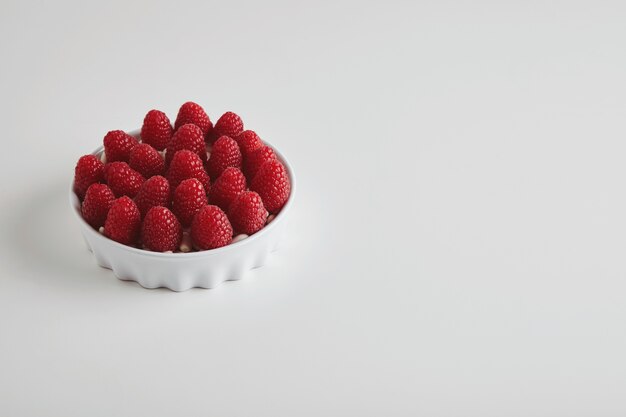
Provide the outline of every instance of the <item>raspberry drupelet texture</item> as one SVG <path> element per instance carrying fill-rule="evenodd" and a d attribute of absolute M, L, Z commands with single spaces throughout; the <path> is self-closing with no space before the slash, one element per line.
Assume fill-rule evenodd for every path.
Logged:
<path fill-rule="evenodd" d="M 189 150 L 197 154 L 203 162 L 206 162 L 207 158 L 206 146 L 203 134 L 200 128 L 193 124 L 185 124 L 178 129 L 174 134 L 169 145 L 168 145 L 166 153 L 166 163 L 169 164 L 176 152 L 185 149 Z"/>
<path fill-rule="evenodd" d="M 122 244 L 131 245 L 136 243 L 139 236 L 141 217 L 139 210 L 133 200 L 126 196 L 124 196 L 115 200 L 108 212 L 104 227 L 104 235 Z"/>
<path fill-rule="evenodd" d="M 249 155 L 245 162 L 244 168 L 244 172 L 249 182 L 251 182 L 254 178 L 259 169 L 265 162 L 276 159 L 276 155 L 272 148 L 264 145 L 249 154 Z"/>
<path fill-rule="evenodd" d="M 116 196 L 120 197 L 124 195 L 134 198 L 140 187 L 145 180 L 141 174 L 134 170 L 125 162 L 121 162 L 106 163 L 104 170 L 104 177 L 107 183 Z"/>
<path fill-rule="evenodd" d="M 190 226 L 194 216 L 198 211 L 208 204 L 207 196 L 204 187 L 199 180 L 193 178 L 183 180 L 174 192 L 172 207 L 174 213 L 184 227 Z"/>
<path fill-rule="evenodd" d="M 149 178 L 156 175 L 160 175 L 164 173 L 165 163 L 163 158 L 156 149 L 150 145 L 145 143 L 141 143 L 133 148 L 130 153 L 129 162 L 129 166 L 146 178 Z"/>
<path fill-rule="evenodd" d="M 264 228 L 286 204 L 292 191 L 288 172 L 273 149 L 265 144 L 255 131 L 245 130 L 243 120 L 233 112 L 225 112 L 214 125 L 202 107 L 195 102 L 186 102 L 180 108 L 173 126 L 165 112 L 153 109 L 145 115 L 141 130 L 141 141 L 121 130 L 111 130 L 104 138 L 104 151 L 102 156 L 86 155 L 80 158 L 75 168 L 74 191 L 81 201 L 80 211 L 85 221 L 111 239 L 124 244 L 159 252 L 167 252 L 215 249 L 232 243 L 234 233 L 240 241 Z"/>
<path fill-rule="evenodd" d="M 156 206 L 170 207 L 171 193 L 169 182 L 164 176 L 153 176 L 143 183 L 134 199 L 142 215 L 145 216 L 149 209 Z"/>
<path fill-rule="evenodd" d="M 227 167 L 212 185 L 209 196 L 211 204 L 217 205 L 225 211 L 227 212 L 233 200 L 242 192 L 246 190 L 246 179 L 242 172 L 238 168 L 232 167 Z"/>
<path fill-rule="evenodd" d="M 108 132 L 105 136 L 103 141 L 104 145 L 106 160 L 108 162 L 113 162 L 118 161 L 129 162 L 130 152 L 138 143 L 137 139 L 121 130 L 114 130 Z"/>
<path fill-rule="evenodd" d="M 218 248 L 227 245 L 232 241 L 233 233 L 232 227 L 225 213 L 218 207 L 214 205 L 207 205 L 202 208 L 194 217 L 191 228 L 191 237 L 193 245 L 197 250 L 206 250 Z"/>
<path fill-rule="evenodd" d="M 160 206 L 155 206 L 148 211 L 143 221 L 141 228 L 141 239 L 145 249 L 152 251 L 159 252 L 174 251 L 179 248 L 182 238 L 182 228 L 180 222 L 176 217 L 168 208 Z"/>
<path fill-rule="evenodd" d="M 106 184 L 94 183 L 88 188 L 83 202 L 81 208 L 81 212 L 83 217 L 90 225 L 96 229 L 104 225 L 108 212 L 112 205 L 115 199 L 115 197 L 112 191 Z"/>
<path fill-rule="evenodd" d="M 211 155 L 207 163 L 207 172 L 211 178 L 217 178 L 228 167 L 242 168 L 242 156 L 238 146 L 234 139 L 227 136 L 222 136 L 214 143 L 211 151 Z"/>
<path fill-rule="evenodd" d="M 104 165 L 99 158 L 93 155 L 85 155 L 80 157 L 75 167 L 74 186 L 74 190 L 79 198 L 83 199 L 89 186 L 95 183 L 102 182 L 104 179 Z"/>
<path fill-rule="evenodd" d="M 204 109 L 199 105 L 193 102 L 185 102 L 180 108 L 175 123 L 175 130 L 178 130 L 182 126 L 186 124 L 194 124 L 200 128 L 205 138 L 210 134 L 213 128 L 213 125 Z"/>
<path fill-rule="evenodd" d="M 261 197 L 255 191 L 245 191 L 236 197 L 231 205 L 228 214 L 229 219 L 234 230 L 234 234 L 244 234 L 251 235 L 262 229 L 265 225 L 268 216 L 268 212 L 264 206 Z"/>
<path fill-rule="evenodd" d="M 184 180 L 190 178 L 196 178 L 202 183 L 205 188 L 205 191 L 208 191 L 210 187 L 210 179 L 205 170 L 202 162 L 199 156 L 193 152 L 188 150 L 181 150 L 175 154 L 169 166 L 166 177 L 170 183 L 170 187 L 174 190 Z"/>
<path fill-rule="evenodd" d="M 244 131 L 244 125 L 242 119 L 238 115 L 230 111 L 225 113 L 220 117 L 216 123 L 214 128 L 209 137 L 209 141 L 213 142 L 218 139 L 222 136 L 228 136 L 232 138 L 237 136 Z"/>
<path fill-rule="evenodd" d="M 257 149 L 263 146 L 263 143 L 259 136 L 254 131 L 250 130 L 246 130 L 237 136 L 233 137 L 239 146 L 244 162 L 251 153 Z"/>
<path fill-rule="evenodd" d="M 275 214 L 285 205 L 289 197 L 291 189 L 290 181 L 285 167 L 277 160 L 271 160 L 262 165 L 251 184 L 250 189 L 256 192 L 261 196 L 264 206 L 270 213 Z"/>
<path fill-rule="evenodd" d="M 144 119 L 141 131 L 141 136 L 142 142 L 150 145 L 159 151 L 164 150 L 168 145 L 173 133 L 173 129 L 170 121 L 166 114 L 158 110 L 150 110 L 146 115 Z"/>

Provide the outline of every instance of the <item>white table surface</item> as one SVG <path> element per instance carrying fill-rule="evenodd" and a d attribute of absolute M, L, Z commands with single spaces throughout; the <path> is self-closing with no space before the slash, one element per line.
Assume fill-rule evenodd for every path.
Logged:
<path fill-rule="evenodd" d="M 626 163 L 626 6 L 617 2 L 411 2 L 382 5 L 368 2 L 254 3 L 205 2 L 24 4 L 4 1 L 0 15 L 0 117 L 2 129 L 0 160 L 0 416 L 411 416 L 622 416 L 626 414 Z M 180 103 L 191 99 L 204 105 L 212 119 L 231 109 L 290 158 L 300 183 L 287 242 L 265 267 L 213 290 L 146 290 L 96 266 L 69 211 L 66 194 L 77 158 L 98 146 L 108 129 L 137 129 L 149 108 L 163 109 L 174 119 Z"/>

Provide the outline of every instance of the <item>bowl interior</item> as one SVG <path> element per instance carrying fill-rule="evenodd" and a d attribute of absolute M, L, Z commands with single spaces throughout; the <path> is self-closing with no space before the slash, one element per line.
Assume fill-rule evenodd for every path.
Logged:
<path fill-rule="evenodd" d="M 272 148 L 287 170 L 291 184 L 290 194 L 286 204 L 271 222 L 258 232 L 240 241 L 218 248 L 205 251 L 201 251 L 184 253 L 166 253 L 154 252 L 125 245 L 107 238 L 91 227 L 83 218 L 80 209 L 80 200 L 73 191 L 74 185 L 72 180 L 70 185 L 69 194 L 70 203 L 73 212 L 81 224 L 84 231 L 93 235 L 94 239 L 101 239 L 105 241 L 109 244 L 115 245 L 122 249 L 139 254 L 150 256 L 181 259 L 208 255 L 231 250 L 235 250 L 252 242 L 267 233 L 271 233 L 271 230 L 283 221 L 292 204 L 295 195 L 296 185 L 296 180 L 291 166 L 286 158 L 276 148 L 266 141 L 263 142 Z M 103 146 L 100 146 L 90 154 L 100 157 L 103 151 Z M 137 138 L 140 139 L 140 130 L 135 130 L 127 133 Z"/>

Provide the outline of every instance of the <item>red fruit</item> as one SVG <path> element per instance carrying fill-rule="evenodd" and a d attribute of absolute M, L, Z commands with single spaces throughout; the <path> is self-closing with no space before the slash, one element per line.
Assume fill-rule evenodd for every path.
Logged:
<path fill-rule="evenodd" d="M 178 130 L 182 126 L 189 123 L 196 125 L 202 130 L 204 136 L 206 137 L 212 129 L 213 125 L 204 109 L 199 105 L 193 102 L 185 102 L 180 108 L 175 123 L 175 130 Z"/>
<path fill-rule="evenodd" d="M 257 149 L 262 147 L 263 143 L 259 136 L 255 132 L 251 130 L 246 130 L 237 136 L 233 138 L 238 144 L 244 160 L 245 161 L 250 154 Z"/>
<path fill-rule="evenodd" d="M 147 213 L 142 223 L 141 234 L 142 241 L 145 249 L 158 252 L 174 251 L 179 248 L 182 238 L 182 228 L 180 223 L 176 217 L 167 207 L 157 206 L 151 208 Z"/>
<path fill-rule="evenodd" d="M 132 168 L 125 162 L 113 162 L 105 164 L 104 176 L 107 183 L 117 197 L 120 197 L 126 195 L 132 198 L 136 195 L 140 187 L 145 180 L 143 176 Z"/>
<path fill-rule="evenodd" d="M 138 143 L 137 139 L 121 130 L 115 130 L 107 133 L 103 139 L 106 159 L 107 163 L 118 161 L 128 162 L 129 160 L 130 152 Z"/>
<path fill-rule="evenodd" d="M 162 176 L 153 176 L 143 183 L 134 199 L 142 215 L 144 217 L 150 208 L 157 206 L 169 207 L 170 199 L 170 185 L 166 178 Z"/>
<path fill-rule="evenodd" d="M 206 147 L 203 134 L 200 128 L 193 124 L 185 124 L 176 130 L 167 148 L 166 157 L 166 163 L 169 164 L 177 151 L 185 149 L 189 150 L 197 154 L 203 162 L 206 162 L 207 156 Z"/>
<path fill-rule="evenodd" d="M 227 245 L 232 241 L 233 231 L 232 227 L 225 213 L 218 207 L 214 205 L 206 205 L 194 216 L 191 228 L 191 238 L 194 247 L 199 250 L 206 250 L 221 247 Z"/>
<path fill-rule="evenodd" d="M 161 151 L 165 149 L 168 145 L 173 133 L 173 129 L 170 121 L 166 114 L 158 110 L 150 110 L 145 116 L 141 131 L 141 136 L 142 142 L 153 146 L 156 150 Z"/>
<path fill-rule="evenodd" d="M 104 226 L 104 235 L 120 243 L 128 245 L 136 243 L 139 233 L 141 218 L 139 210 L 133 200 L 126 196 L 123 196 L 114 201 L 108 213 Z"/>
<path fill-rule="evenodd" d="M 142 143 L 133 148 L 130 153 L 129 166 L 141 174 L 146 178 L 149 178 L 153 176 L 162 174 L 165 167 L 165 163 L 162 157 L 155 148 L 148 144 Z"/>
<path fill-rule="evenodd" d="M 266 222 L 268 215 L 268 211 L 264 206 L 261 197 L 256 192 L 250 191 L 245 191 L 236 198 L 231 205 L 228 215 L 230 221 L 236 234 L 244 234 L 251 235 L 262 229 Z"/>
<path fill-rule="evenodd" d="M 198 179 L 190 178 L 181 182 L 174 192 L 172 208 L 174 212 L 184 227 L 188 227 L 191 223 L 195 214 L 201 209 L 208 204 L 207 196 L 204 187 Z"/>
<path fill-rule="evenodd" d="M 284 206 L 288 199 L 290 194 L 290 181 L 285 167 L 278 160 L 271 160 L 263 164 L 254 178 L 251 185 L 250 189 L 257 192 L 261 196 L 265 208 L 271 213 L 276 213 Z"/>
<path fill-rule="evenodd" d="M 263 146 L 250 153 L 244 164 L 244 171 L 247 178 L 250 183 L 253 180 L 260 167 L 266 162 L 272 160 L 277 160 L 276 155 L 272 148 L 268 146 Z"/>
<path fill-rule="evenodd" d="M 216 123 L 214 128 L 210 135 L 210 141 L 213 142 L 222 136 L 236 137 L 243 132 L 244 128 L 243 122 L 241 118 L 236 114 L 232 112 L 226 112 L 220 117 Z"/>
<path fill-rule="evenodd" d="M 238 168 L 230 167 L 225 169 L 212 186 L 209 194 L 211 203 L 220 207 L 226 212 L 229 208 L 231 203 L 238 195 L 246 189 L 246 178 Z"/>
<path fill-rule="evenodd" d="M 82 216 L 93 228 L 98 228 L 104 225 L 108 212 L 112 205 L 115 199 L 115 197 L 111 189 L 106 184 L 93 183 L 87 190 L 81 209 Z"/>
<path fill-rule="evenodd" d="M 197 178 L 208 192 L 210 185 L 210 179 L 203 167 L 203 164 L 199 156 L 193 152 L 188 150 L 181 150 L 175 154 L 169 166 L 166 176 L 170 183 L 171 189 L 175 189 L 183 180 L 190 178 Z"/>
<path fill-rule="evenodd" d="M 75 167 L 74 186 L 74 190 L 80 199 L 84 198 L 86 191 L 90 185 L 103 181 L 104 177 L 104 165 L 100 160 L 100 159 L 93 155 L 85 155 L 80 157 Z"/>
<path fill-rule="evenodd" d="M 226 168 L 231 167 L 242 168 L 242 155 L 236 142 L 231 138 L 227 136 L 221 136 L 214 144 L 211 151 L 211 155 L 207 163 L 207 172 L 211 178 L 217 178 Z"/>

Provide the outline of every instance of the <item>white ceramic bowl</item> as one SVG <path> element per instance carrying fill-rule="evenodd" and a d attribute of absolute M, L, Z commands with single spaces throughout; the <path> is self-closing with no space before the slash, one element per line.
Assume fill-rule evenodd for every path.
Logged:
<path fill-rule="evenodd" d="M 74 192 L 72 183 L 69 191 L 71 208 L 77 219 L 88 247 L 93 253 L 98 264 L 102 267 L 111 269 L 119 279 L 136 281 L 145 288 L 154 288 L 163 287 L 176 291 L 184 291 L 194 287 L 212 288 L 225 281 L 241 279 L 247 271 L 265 264 L 271 252 L 276 249 L 285 232 L 287 221 L 295 194 L 296 182 L 292 169 L 285 157 L 272 147 L 279 159 L 287 169 L 291 183 L 291 191 L 289 199 L 277 216 L 261 230 L 245 239 L 220 248 L 204 251 L 184 253 L 161 253 L 144 250 L 124 245 L 107 238 L 91 227 L 82 217 L 80 210 L 80 201 Z M 93 154 L 99 156 L 103 150 L 101 146 Z M 131 135 L 139 138 L 139 131 L 133 131 Z"/>

